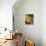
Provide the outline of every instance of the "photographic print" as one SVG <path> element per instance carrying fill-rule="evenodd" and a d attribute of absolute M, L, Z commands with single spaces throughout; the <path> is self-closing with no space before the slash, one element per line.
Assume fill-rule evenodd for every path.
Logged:
<path fill-rule="evenodd" d="M 33 24 L 33 20 L 34 18 L 33 14 L 26 14 L 25 17 L 25 24 L 31 24 L 32 25 Z"/>

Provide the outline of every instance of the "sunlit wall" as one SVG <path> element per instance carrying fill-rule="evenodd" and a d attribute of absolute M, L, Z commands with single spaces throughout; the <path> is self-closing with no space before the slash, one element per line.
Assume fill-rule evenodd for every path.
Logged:
<path fill-rule="evenodd" d="M 12 7 L 16 0 L 0 0 L 0 27 L 8 27 L 6 28 L 12 29 Z"/>

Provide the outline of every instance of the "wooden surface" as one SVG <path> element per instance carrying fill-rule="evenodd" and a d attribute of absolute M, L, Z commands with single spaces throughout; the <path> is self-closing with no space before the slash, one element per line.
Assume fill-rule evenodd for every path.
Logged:
<path fill-rule="evenodd" d="M 5 41 L 5 42 L 0 43 L 0 46 L 23 46 L 21 45 L 22 43 L 22 36 L 19 32 L 17 35 L 17 32 L 13 39 L 9 40 L 11 39 Z M 1 39 L 2 41 L 6 39 Z"/>
<path fill-rule="evenodd" d="M 11 40 L 7 40 L 4 42 L 0 43 L 0 46 L 16 46 L 16 44 L 15 39 Z M 3 39 L 2 38 L 2 40 L 3 40 Z"/>

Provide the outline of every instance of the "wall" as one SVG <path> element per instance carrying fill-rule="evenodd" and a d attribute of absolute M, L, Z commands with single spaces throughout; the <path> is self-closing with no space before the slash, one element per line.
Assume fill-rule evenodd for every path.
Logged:
<path fill-rule="evenodd" d="M 40 16 L 41 18 L 41 12 L 40 14 L 41 10 L 41 3 L 40 2 L 42 1 L 38 0 L 33 1 L 35 0 L 24 0 L 20 3 L 22 4 L 18 4 L 17 2 L 17 4 L 13 6 L 13 11 L 15 22 L 14 21 L 15 25 L 15 28 L 19 31 L 17 32 L 22 32 L 24 37 L 30 39 L 34 40 L 36 44 L 36 46 L 41 46 L 41 33 L 40 35 L 41 31 L 40 18 L 41 20 Z M 25 18 L 24 19 L 25 14 L 29 14 L 33 13 L 34 15 L 34 24 L 32 25 L 26 25 L 24 22 L 26 21 L 24 20 Z M 15 6 L 18 5 L 17 7 Z M 19 1 L 18 0 L 18 2 L 19 2 Z"/>
<path fill-rule="evenodd" d="M 6 27 L 10 29 L 12 29 L 12 8 L 13 4 L 17 1 L 15 0 L 0 0 L 0 27 Z"/>
<path fill-rule="evenodd" d="M 41 34 L 42 46 L 46 46 L 46 0 L 42 0 L 41 3 Z"/>
<path fill-rule="evenodd" d="M 3 31 L 4 29 L 3 29 L 5 27 L 8 28 L 10 30 L 12 29 L 12 23 L 13 21 L 12 21 L 12 15 L 14 15 L 12 14 L 12 7 L 16 1 L 16 0 L 0 0 L 0 28 L 3 27 L 2 29 L 0 29 L 0 33 L 1 33 L 0 35 L 0 38 L 5 38 L 5 34 L 7 36 L 7 35 L 10 35 L 10 32 L 7 30 L 7 32 Z M 2 32 L 2 33 L 1 32 Z"/>

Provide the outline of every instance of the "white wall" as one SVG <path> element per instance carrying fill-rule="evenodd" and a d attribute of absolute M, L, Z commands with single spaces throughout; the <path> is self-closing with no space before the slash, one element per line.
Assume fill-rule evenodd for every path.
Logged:
<path fill-rule="evenodd" d="M 42 46 L 46 46 L 46 0 L 42 0 L 41 5 L 41 34 L 42 42 Z"/>
<path fill-rule="evenodd" d="M 12 23 L 14 22 L 12 21 L 12 15 L 14 15 L 12 14 L 12 7 L 16 1 L 16 0 L 0 0 L 0 28 L 3 27 L 3 28 L 5 27 L 11 30 L 12 29 Z M 8 36 L 9 35 L 10 36 L 10 32 L 8 31 L 6 32 L 4 31 L 2 32 L 2 29 L 0 29 L 0 32 L 2 32 L 0 35 L 0 38 L 5 38 L 5 36 Z M 9 37 L 6 37 L 9 38 Z M 4 29 L 3 29 L 4 30 Z"/>
<path fill-rule="evenodd" d="M 33 1 L 35 0 L 23 0 L 21 4 L 16 7 L 16 5 L 14 5 L 13 9 L 15 21 L 15 28 L 19 31 L 17 32 L 22 32 L 23 33 L 25 38 L 28 37 L 26 38 L 31 39 L 35 41 L 36 45 L 37 46 L 42 46 L 40 45 L 41 43 L 41 33 L 40 35 L 41 31 L 41 27 L 40 22 L 41 12 L 40 14 L 41 10 L 41 3 L 40 2 L 42 1 L 38 0 Z M 26 25 L 24 22 L 26 21 L 24 20 L 25 18 L 24 19 L 25 14 L 34 14 L 34 24 L 32 25 Z"/>
<path fill-rule="evenodd" d="M 12 28 L 12 8 L 13 4 L 17 1 L 15 0 L 0 0 L 0 27 L 6 27 L 10 29 Z"/>

